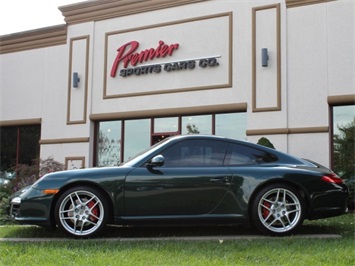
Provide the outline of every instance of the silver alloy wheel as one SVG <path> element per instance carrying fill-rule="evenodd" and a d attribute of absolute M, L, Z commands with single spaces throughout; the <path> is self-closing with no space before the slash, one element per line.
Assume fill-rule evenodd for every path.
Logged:
<path fill-rule="evenodd" d="M 296 195 L 288 189 L 282 188 L 273 188 L 264 194 L 259 201 L 258 206 L 258 214 L 260 221 L 265 228 L 273 232 L 278 233 L 282 233 L 287 232 L 295 228 L 298 224 L 302 216 L 302 206 L 300 201 Z"/>
<path fill-rule="evenodd" d="M 102 202 L 96 195 L 91 192 L 84 190 L 79 190 L 72 192 L 65 197 L 60 204 L 59 209 L 59 219 L 61 224 L 66 231 L 71 234 L 77 236 L 84 236 L 89 235 L 93 233 L 100 228 L 101 223 L 102 224 L 104 216 L 104 207 Z"/>

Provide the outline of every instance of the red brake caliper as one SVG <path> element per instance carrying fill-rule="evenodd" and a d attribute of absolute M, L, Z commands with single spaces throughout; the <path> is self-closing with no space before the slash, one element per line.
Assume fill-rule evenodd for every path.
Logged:
<path fill-rule="evenodd" d="M 98 217 L 99 211 L 98 207 L 94 207 L 91 211 L 91 213 L 95 216 L 90 215 L 89 219 L 94 222 L 98 221 L 97 220 L 96 216 L 97 217 Z M 87 205 L 90 209 L 95 205 L 95 202 L 94 201 L 90 201 Z"/>
<path fill-rule="evenodd" d="M 270 214 L 270 210 L 268 208 L 270 208 L 271 204 L 271 203 L 265 201 L 263 204 L 263 205 L 267 207 L 267 208 L 263 207 L 262 212 L 262 214 L 263 218 L 269 217 L 267 216 Z"/>

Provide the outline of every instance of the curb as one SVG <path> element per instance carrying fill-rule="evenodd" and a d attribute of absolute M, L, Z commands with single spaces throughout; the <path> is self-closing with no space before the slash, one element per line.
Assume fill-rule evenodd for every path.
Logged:
<path fill-rule="evenodd" d="M 159 237 L 135 238 L 97 238 L 85 239 L 63 238 L 0 238 L 0 242 L 62 242 L 71 240 L 78 241 L 94 241 L 98 242 L 102 241 L 115 242 L 129 242 L 152 241 L 218 241 L 221 243 L 226 240 L 247 240 L 278 239 L 298 239 L 302 238 L 307 239 L 338 239 L 343 237 L 341 235 L 333 234 L 314 234 L 310 235 L 300 235 L 285 237 L 254 236 L 253 235 L 237 236 L 214 236 L 174 237 Z"/>

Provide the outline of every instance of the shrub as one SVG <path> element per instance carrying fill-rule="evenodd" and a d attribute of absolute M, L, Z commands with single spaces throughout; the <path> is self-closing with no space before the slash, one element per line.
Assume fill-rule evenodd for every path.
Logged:
<path fill-rule="evenodd" d="M 9 197 L 11 194 L 11 190 L 9 186 L 0 186 L 0 224 L 6 224 L 10 223 L 10 219 L 8 215 L 10 210 Z"/>
<path fill-rule="evenodd" d="M 274 149 L 276 148 L 274 146 L 267 138 L 263 137 L 259 139 L 257 143 L 257 144 L 268 147 Z"/>
<path fill-rule="evenodd" d="M 39 163 L 36 163 L 31 166 L 25 165 L 21 165 L 17 167 L 16 172 L 16 177 L 14 181 L 12 183 L 14 192 L 19 190 L 34 183 L 36 180 L 45 175 L 52 172 L 55 172 L 64 170 L 64 166 L 63 164 L 56 161 L 51 157 L 48 158 L 44 160 L 40 160 Z"/>
<path fill-rule="evenodd" d="M 31 165 L 19 165 L 15 170 L 16 174 L 16 178 L 11 181 L 10 185 L 0 187 L 0 224 L 6 224 L 11 222 L 9 215 L 10 208 L 10 204 L 9 199 L 12 193 L 17 191 L 32 184 L 41 177 L 46 174 L 52 172 L 60 171 L 64 170 L 64 165 L 54 160 L 53 158 L 49 157 L 48 159 L 42 160 Z"/>
<path fill-rule="evenodd" d="M 41 160 L 40 162 L 40 166 L 39 177 L 41 177 L 45 175 L 46 174 L 53 172 L 61 171 L 65 170 L 64 166 L 65 165 L 61 163 L 56 161 L 51 157 L 50 157 L 45 160 Z"/>

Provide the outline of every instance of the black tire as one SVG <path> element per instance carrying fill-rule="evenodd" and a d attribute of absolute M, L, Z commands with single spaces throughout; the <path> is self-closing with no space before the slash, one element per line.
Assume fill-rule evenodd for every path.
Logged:
<path fill-rule="evenodd" d="M 108 218 L 108 205 L 106 197 L 98 190 L 88 186 L 77 186 L 79 187 L 74 187 L 64 192 L 57 201 L 55 208 L 55 219 L 59 228 L 69 235 L 78 238 L 86 238 L 94 236 L 102 230 L 106 225 Z"/>
<path fill-rule="evenodd" d="M 285 184 L 272 184 L 260 190 L 254 199 L 251 212 L 251 217 L 254 225 L 258 230 L 267 235 L 280 236 L 289 235 L 295 232 L 302 224 L 304 219 L 305 207 L 304 200 L 300 194 L 293 188 Z"/>

